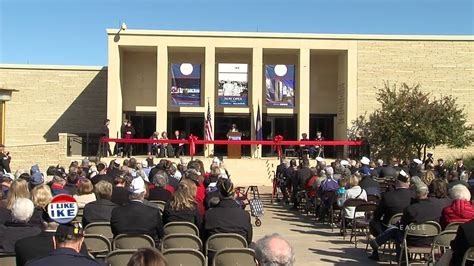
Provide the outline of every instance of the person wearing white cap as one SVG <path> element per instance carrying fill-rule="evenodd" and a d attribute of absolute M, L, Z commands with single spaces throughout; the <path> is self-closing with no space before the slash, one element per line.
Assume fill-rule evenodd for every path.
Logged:
<path fill-rule="evenodd" d="M 370 175 L 370 170 L 369 165 L 370 163 L 370 159 L 364 156 L 360 161 L 362 165 L 359 169 L 358 172 L 364 175 Z"/>
<path fill-rule="evenodd" d="M 423 165 L 423 163 L 420 159 L 416 158 L 415 158 L 410 166 L 409 170 L 408 171 L 410 176 L 416 176 L 420 177 L 421 175 L 421 169 Z"/>
<path fill-rule="evenodd" d="M 132 181 L 129 188 L 130 194 L 130 203 L 127 205 L 117 207 L 112 211 L 111 222 L 111 227 L 114 237 L 120 234 L 146 234 L 153 238 L 156 242 L 164 236 L 162 217 L 158 208 L 148 206 L 143 203 L 146 189 L 144 180 L 140 177 L 136 177 Z"/>

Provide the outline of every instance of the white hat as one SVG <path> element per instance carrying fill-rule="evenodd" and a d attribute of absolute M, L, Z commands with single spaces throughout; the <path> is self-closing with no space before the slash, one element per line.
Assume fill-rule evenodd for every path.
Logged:
<path fill-rule="evenodd" d="M 144 181 L 141 177 L 137 177 L 132 180 L 129 190 L 131 193 L 138 194 L 145 192 L 145 185 Z"/>
<path fill-rule="evenodd" d="M 341 160 L 340 164 L 343 166 L 345 166 L 349 165 L 349 162 L 346 160 Z"/>
<path fill-rule="evenodd" d="M 424 163 L 419 159 L 415 158 L 417 159 L 413 159 L 413 163 L 414 162 L 419 165 L 420 164 Z"/>
<path fill-rule="evenodd" d="M 148 163 L 147 160 L 143 160 L 142 163 L 141 161 L 142 167 L 148 167 Z"/>
<path fill-rule="evenodd" d="M 430 155 L 434 155 L 433 151 L 428 151 L 427 154 Z"/>
<path fill-rule="evenodd" d="M 324 158 L 318 156 L 317 158 L 316 156 L 316 161 L 320 162 L 324 162 Z"/>
<path fill-rule="evenodd" d="M 365 165 L 369 165 L 370 163 L 370 159 L 366 157 L 363 157 L 360 161 L 361 163 Z"/>

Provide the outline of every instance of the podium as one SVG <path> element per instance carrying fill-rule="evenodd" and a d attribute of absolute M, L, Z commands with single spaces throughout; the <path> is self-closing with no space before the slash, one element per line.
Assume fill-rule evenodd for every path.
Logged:
<path fill-rule="evenodd" d="M 230 144 L 228 145 L 227 146 L 227 158 L 232 159 L 240 159 L 241 157 L 241 144 Z M 241 139 L 242 134 L 239 132 L 230 132 L 227 134 L 228 140 L 233 141 L 240 141 Z"/>

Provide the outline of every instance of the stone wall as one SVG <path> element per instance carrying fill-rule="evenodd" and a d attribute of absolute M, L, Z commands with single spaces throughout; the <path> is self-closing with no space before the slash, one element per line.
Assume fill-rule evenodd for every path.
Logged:
<path fill-rule="evenodd" d="M 58 140 L 58 133 L 91 133 L 98 132 L 106 116 L 107 93 L 107 69 L 103 67 L 42 66 L 16 65 L 0 65 L 0 86 L 5 88 L 19 90 L 13 93 L 12 100 L 6 104 L 6 117 L 5 144 L 9 146 L 40 144 Z"/>
<path fill-rule="evenodd" d="M 472 102 L 474 98 L 474 42 L 470 41 L 386 41 L 379 40 L 375 41 L 358 41 L 358 67 L 357 71 L 358 79 L 358 102 L 357 106 L 359 114 L 369 113 L 379 107 L 375 97 L 376 91 L 375 87 L 379 88 L 383 87 L 385 81 L 396 83 L 420 84 L 422 90 L 430 92 L 433 96 L 450 95 L 458 98 L 458 104 L 463 107 L 468 116 L 468 122 L 474 125 L 474 106 Z M 474 147 L 460 150 L 452 150 L 441 147 L 436 150 L 436 157 L 452 158 L 474 153 Z"/>

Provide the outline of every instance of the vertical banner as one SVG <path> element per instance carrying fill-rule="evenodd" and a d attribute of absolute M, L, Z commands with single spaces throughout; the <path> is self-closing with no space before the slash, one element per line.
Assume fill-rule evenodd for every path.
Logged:
<path fill-rule="evenodd" d="M 295 107 L 295 65 L 285 65 L 279 64 L 277 65 L 265 65 L 266 87 L 266 103 L 268 107 Z"/>
<path fill-rule="evenodd" d="M 219 63 L 218 66 L 218 93 L 219 105 L 228 106 L 248 106 L 248 64 L 237 64 Z"/>
<path fill-rule="evenodd" d="M 171 64 L 171 87 L 170 91 L 171 95 L 171 105 L 176 106 L 201 106 L 201 64 L 195 64 L 183 63 L 181 64 Z"/>

